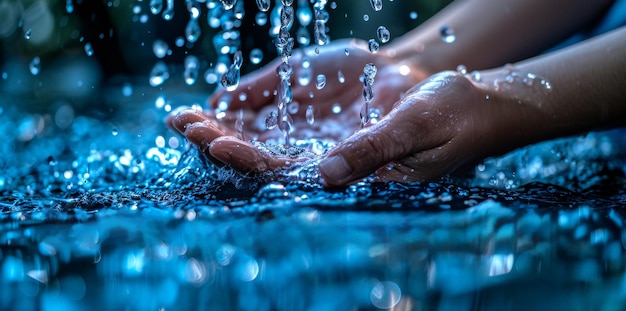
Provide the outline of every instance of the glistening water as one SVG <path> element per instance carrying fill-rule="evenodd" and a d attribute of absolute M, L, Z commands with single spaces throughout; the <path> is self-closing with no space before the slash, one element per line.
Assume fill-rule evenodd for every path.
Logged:
<path fill-rule="evenodd" d="M 182 138 L 166 128 L 162 120 L 174 107 L 205 102 L 207 93 L 190 91 L 188 84 L 171 79 L 157 88 L 147 74 L 139 79 L 112 79 L 98 91 L 102 104 L 97 108 L 54 95 L 59 90 L 78 98 L 83 86 L 90 87 L 89 62 L 73 62 L 71 74 L 50 77 L 49 58 L 6 61 L 2 70 L 0 101 L 0 236 L 0 310 L 510 310 L 623 310 L 626 296 L 625 164 L 626 142 L 623 130 L 602 131 L 535 144 L 476 165 L 471 176 L 445 178 L 437 183 L 358 183 L 344 188 L 326 189 L 313 180 L 276 175 L 272 181 L 247 176 L 207 163 Z M 38 32 L 25 30 L 32 41 Z"/>

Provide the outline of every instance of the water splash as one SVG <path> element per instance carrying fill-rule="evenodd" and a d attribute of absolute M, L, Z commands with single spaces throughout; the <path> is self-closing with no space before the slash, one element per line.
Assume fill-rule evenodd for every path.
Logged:
<path fill-rule="evenodd" d="M 327 2 L 326 0 L 316 0 L 314 6 L 314 16 L 315 20 L 314 25 L 314 37 L 317 45 L 326 45 L 329 41 L 328 37 L 326 33 L 326 23 L 329 19 L 329 15 L 325 9 L 325 6 Z"/>

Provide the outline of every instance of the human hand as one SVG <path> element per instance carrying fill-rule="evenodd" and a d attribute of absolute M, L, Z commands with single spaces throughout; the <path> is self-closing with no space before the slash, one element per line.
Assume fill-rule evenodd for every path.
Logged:
<path fill-rule="evenodd" d="M 405 96 L 395 104 L 392 110 L 377 123 L 358 131 L 338 144 L 318 165 L 324 183 L 330 186 L 344 185 L 375 173 L 378 179 L 384 181 L 428 181 L 453 171 L 462 166 L 498 152 L 504 152 L 516 142 L 507 142 L 507 133 L 499 130 L 515 126 L 509 117 L 517 118 L 526 113 L 519 104 L 502 103 L 506 97 L 492 92 L 483 84 L 475 83 L 467 77 L 455 72 L 442 72 L 431 77 L 407 92 Z"/>
<path fill-rule="evenodd" d="M 328 45 L 294 50 L 293 54 L 289 61 L 293 68 L 290 83 L 294 102 L 298 102 L 302 108 L 312 104 L 316 111 L 316 117 L 329 115 L 333 105 L 340 104 L 343 111 L 351 110 L 356 106 L 357 115 L 363 100 L 362 94 L 363 84 L 360 80 L 365 64 L 372 63 L 377 67 L 378 71 L 373 88 L 374 96 L 371 106 L 376 107 L 384 114 L 400 97 L 408 89 L 429 75 L 422 69 L 412 66 L 410 62 L 393 57 L 393 52 L 382 49 L 377 53 L 371 53 L 364 41 L 353 39 L 336 40 Z M 275 105 L 274 93 L 280 81 L 276 69 L 281 60 L 277 59 L 258 71 L 243 76 L 236 91 L 230 92 L 220 88 L 209 98 L 209 105 L 213 108 L 219 108 L 219 104 L 224 96 L 230 97 L 228 109 L 233 110 L 248 108 L 256 110 Z M 315 79 L 322 74 L 326 79 L 325 86 L 319 89 Z"/>

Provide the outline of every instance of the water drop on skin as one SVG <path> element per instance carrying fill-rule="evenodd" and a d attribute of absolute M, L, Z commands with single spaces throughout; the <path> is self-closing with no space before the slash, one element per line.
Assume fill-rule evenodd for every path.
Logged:
<path fill-rule="evenodd" d="M 338 73 L 338 79 L 339 83 L 343 84 L 345 81 L 345 77 L 341 70 L 339 70 Z"/>
<path fill-rule="evenodd" d="M 312 125 L 314 122 L 314 109 L 312 105 L 310 105 L 307 107 L 306 114 L 306 119 L 308 124 Z"/>
<path fill-rule="evenodd" d="M 465 66 L 461 64 L 457 66 L 456 71 L 460 74 L 464 75 L 467 74 L 467 70 L 466 66 Z"/>
<path fill-rule="evenodd" d="M 388 29 L 384 26 L 379 26 L 377 30 L 378 39 L 379 39 L 381 43 L 385 43 L 389 41 L 390 39 L 390 33 Z"/>
<path fill-rule="evenodd" d="M 318 74 L 316 78 L 316 88 L 319 90 L 324 88 L 326 84 L 326 76 L 322 74 Z"/>
<path fill-rule="evenodd" d="M 380 47 L 379 43 L 374 39 L 370 39 L 368 42 L 368 46 L 371 53 L 376 53 L 379 51 Z"/>
<path fill-rule="evenodd" d="M 370 0 L 372 7 L 375 11 L 379 11 L 382 10 L 383 5 L 382 0 Z"/>
<path fill-rule="evenodd" d="M 94 50 L 91 44 L 92 43 L 87 42 L 84 46 L 84 50 L 87 56 L 92 56 L 94 54 Z"/>
<path fill-rule="evenodd" d="M 39 74 L 41 68 L 40 59 L 37 55 L 36 57 L 34 57 L 29 66 L 30 71 L 32 75 L 38 75 L 38 72 Z"/>
<path fill-rule="evenodd" d="M 333 114 L 337 114 L 341 113 L 342 109 L 341 105 L 337 103 L 336 103 L 332 105 L 331 110 Z"/>
<path fill-rule="evenodd" d="M 455 42 L 456 38 L 456 37 L 452 29 L 447 26 L 442 26 L 440 29 L 440 35 L 443 41 L 447 43 L 451 43 Z"/>

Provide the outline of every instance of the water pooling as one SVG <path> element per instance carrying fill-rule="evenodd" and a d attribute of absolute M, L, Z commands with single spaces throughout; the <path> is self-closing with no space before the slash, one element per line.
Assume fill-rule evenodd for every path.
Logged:
<path fill-rule="evenodd" d="M 624 304 L 624 202 L 626 195 L 624 184 L 624 135 L 620 130 L 594 133 L 541 143 L 484 162 L 474 168 L 475 177 L 455 177 L 435 183 L 358 183 L 341 189 L 326 189 L 317 184 L 313 170 L 295 174 L 278 172 L 252 177 L 214 166 L 163 125 L 162 120 L 174 107 L 204 102 L 206 94 L 188 92 L 183 65 L 176 69 L 165 63 L 169 76 L 160 86 L 152 87 L 148 78 L 106 86 L 103 97 L 113 110 L 80 109 L 64 101 L 49 101 L 49 112 L 33 112 L 20 104 L 32 98 L 0 92 L 0 129 L 5 137 L 0 143 L 0 306 L 3 310 L 72 309 L 184 310 L 231 309 L 258 310 L 435 309 L 528 310 L 555 306 L 559 309 L 610 309 Z M 43 78 L 51 63 L 41 56 L 38 75 L 31 74 L 28 61 L 23 67 L 30 77 Z M 524 83 L 529 74 L 511 68 L 511 79 L 500 83 Z M 2 88 L 17 81 L 17 73 L 2 68 Z M 314 152 L 328 147 L 312 140 L 307 147 Z M 179 17 L 186 8 L 176 3 L 175 10 Z M 541 78 L 536 77 L 532 86 L 541 86 Z M 479 80 L 479 73 L 466 73 Z M 386 10 L 395 2 L 384 2 Z"/>

